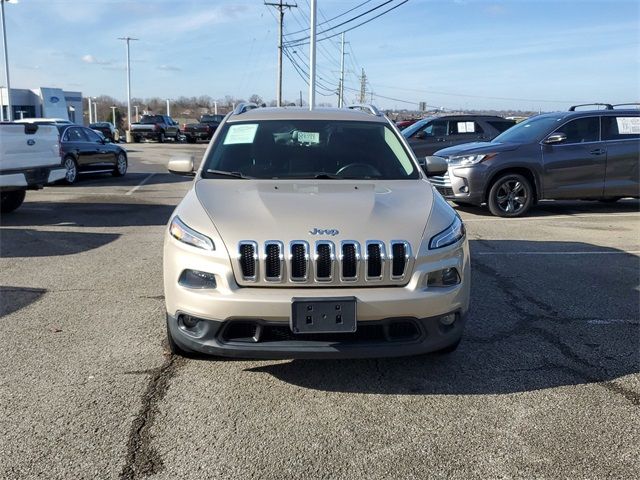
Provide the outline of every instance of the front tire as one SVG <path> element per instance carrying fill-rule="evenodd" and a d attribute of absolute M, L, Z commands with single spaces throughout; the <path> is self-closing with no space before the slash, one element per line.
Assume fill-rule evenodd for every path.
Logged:
<path fill-rule="evenodd" d="M 64 182 L 70 185 L 75 183 L 77 181 L 78 171 L 78 167 L 77 163 L 73 157 L 67 155 L 63 162 L 63 166 L 65 167 L 66 171 Z"/>
<path fill-rule="evenodd" d="M 114 169 L 112 175 L 116 177 L 121 177 L 125 175 L 127 171 L 128 167 L 128 163 L 127 158 L 123 151 L 116 155 L 116 164 Z"/>
<path fill-rule="evenodd" d="M 489 209 L 493 215 L 501 217 L 517 217 L 525 215 L 533 204 L 534 191 L 531 182 L 524 175 L 510 173 L 503 175 L 496 179 L 492 185 L 489 192 L 487 201 Z"/>
<path fill-rule="evenodd" d="M 160 132 L 158 136 L 158 142 L 160 143 L 164 143 L 166 139 L 164 132 Z"/>
<path fill-rule="evenodd" d="M 26 192 L 25 190 L 16 190 L 10 191 L 0 192 L 0 213 L 8 213 L 12 212 L 21 206 L 25 198 Z"/>

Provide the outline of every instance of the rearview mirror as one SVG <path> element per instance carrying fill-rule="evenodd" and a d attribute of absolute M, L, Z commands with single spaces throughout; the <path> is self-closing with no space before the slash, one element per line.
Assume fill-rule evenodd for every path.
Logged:
<path fill-rule="evenodd" d="M 444 175 L 448 170 L 448 163 L 444 158 L 436 156 L 427 156 L 424 162 L 423 169 L 427 176 L 435 176 Z"/>
<path fill-rule="evenodd" d="M 168 171 L 173 174 L 188 176 L 195 176 L 194 165 L 194 156 L 173 156 L 169 161 L 167 167 Z"/>
<path fill-rule="evenodd" d="M 553 144 L 560 143 L 566 140 L 567 138 L 566 134 L 562 133 L 553 133 L 546 138 L 543 143 L 544 143 L 548 145 Z"/>

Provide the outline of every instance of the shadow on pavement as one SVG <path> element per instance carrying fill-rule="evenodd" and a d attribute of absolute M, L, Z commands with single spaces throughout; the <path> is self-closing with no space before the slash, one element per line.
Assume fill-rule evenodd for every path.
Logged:
<path fill-rule="evenodd" d="M 452 354 L 432 354 L 414 357 L 362 360 L 330 360 L 324 361 L 296 360 L 260 366 L 247 371 L 268 373 L 280 380 L 305 388 L 335 392 L 349 392 L 375 394 L 501 394 L 599 382 L 600 386 L 620 395 L 633 404 L 640 405 L 640 393 L 630 390 L 614 380 L 640 371 L 640 343 L 638 283 L 640 279 L 639 258 L 622 251 L 576 242 L 472 241 L 472 294 L 470 318 L 460 347 Z M 539 255 L 540 252 L 573 252 L 569 254 Z M 588 251 L 607 252 L 593 255 L 577 254 Z"/>
<path fill-rule="evenodd" d="M 166 225 L 175 207 L 174 205 L 149 204 L 145 203 L 114 203 L 96 202 L 96 197 L 76 197 L 74 202 L 26 202 L 21 208 L 10 214 L 4 214 L 0 219 L 0 226 L 41 226 L 50 225 L 96 227 L 146 226 L 159 225 Z M 1 230 L 0 235 L 4 235 L 5 230 Z"/>
<path fill-rule="evenodd" d="M 123 177 L 114 177 L 110 174 L 87 172 L 79 175 L 77 182 L 70 186 L 63 183 L 59 183 L 46 188 L 58 188 L 76 189 L 80 192 L 83 187 L 135 187 L 144 181 L 144 186 L 153 185 L 163 185 L 179 183 L 185 183 L 193 181 L 193 177 L 176 175 L 167 173 L 142 172 L 138 173 L 128 173 Z"/>
<path fill-rule="evenodd" d="M 561 216 L 565 215 L 569 218 L 571 215 L 594 214 L 619 213 L 631 213 L 640 211 L 640 202 L 635 199 L 624 199 L 614 203 L 609 203 L 597 201 L 543 201 L 532 207 L 526 216 L 530 217 Z M 495 218 L 486 206 L 462 205 L 452 203 L 452 206 L 457 210 L 471 213 L 475 215 Z"/>
<path fill-rule="evenodd" d="M 44 289 L 6 286 L 0 286 L 0 318 L 19 310 L 35 302 L 43 296 L 48 291 Z"/>
<path fill-rule="evenodd" d="M 121 234 L 105 233 L 67 232 L 51 231 L 40 231 L 28 229 L 17 229 L 5 228 L 0 231 L 0 258 L 31 257 L 36 257 L 70 255 L 98 248 L 119 238 Z"/>

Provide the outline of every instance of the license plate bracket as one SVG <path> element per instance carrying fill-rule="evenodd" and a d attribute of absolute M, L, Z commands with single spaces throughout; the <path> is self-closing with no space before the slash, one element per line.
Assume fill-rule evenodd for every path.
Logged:
<path fill-rule="evenodd" d="M 355 332 L 357 327 L 356 316 L 356 297 L 303 298 L 295 296 L 292 300 L 292 306 L 290 322 L 291 331 L 296 334 L 313 333 L 344 333 Z"/>

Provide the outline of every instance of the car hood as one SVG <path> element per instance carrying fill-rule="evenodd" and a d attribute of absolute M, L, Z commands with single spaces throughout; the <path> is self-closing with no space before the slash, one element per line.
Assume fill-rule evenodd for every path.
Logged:
<path fill-rule="evenodd" d="M 331 240 L 337 245 L 343 240 L 355 240 L 363 243 L 368 240 L 407 240 L 417 252 L 434 199 L 430 183 L 424 180 L 381 181 L 377 182 L 317 180 L 293 181 L 210 179 L 201 179 L 196 182 L 195 191 L 198 199 L 212 221 L 229 251 L 235 251 L 238 243 L 243 240 L 253 240 L 261 243 L 270 240 L 279 240 L 285 243 L 295 240 Z M 329 233 L 312 234 L 316 230 L 330 230 Z"/>
<path fill-rule="evenodd" d="M 497 153 L 515 150 L 521 145 L 513 143 L 483 142 L 475 142 L 473 143 L 468 143 L 450 147 L 439 150 L 434 153 L 434 156 L 439 156 L 446 157 L 465 154 Z"/>

